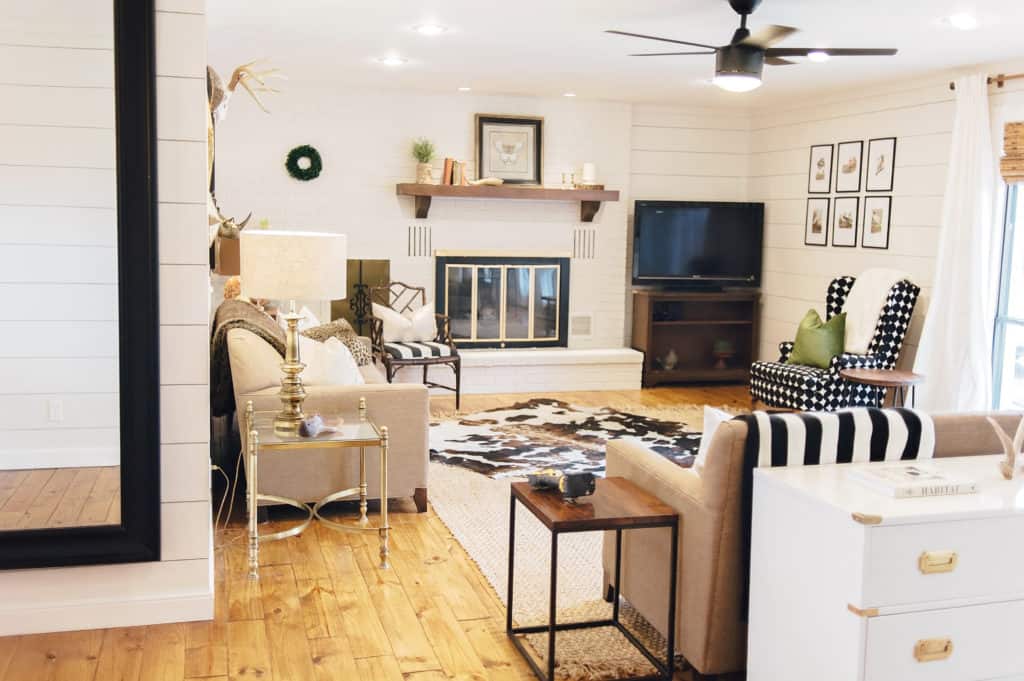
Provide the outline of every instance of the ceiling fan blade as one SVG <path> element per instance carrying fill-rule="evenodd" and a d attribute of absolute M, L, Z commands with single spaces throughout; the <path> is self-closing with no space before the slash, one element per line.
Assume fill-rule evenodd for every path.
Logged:
<path fill-rule="evenodd" d="M 630 37 L 653 40 L 709 49 L 712 50 L 718 50 L 717 46 L 709 45 L 698 43 L 646 35 L 614 30 L 607 30 L 604 32 L 608 33 Z"/>
<path fill-rule="evenodd" d="M 795 57 L 806 56 L 811 52 L 819 52 L 827 54 L 831 56 L 892 56 L 897 54 L 899 50 L 892 48 L 883 48 L 879 49 L 871 48 L 770 48 L 765 51 L 766 57 Z"/>
<path fill-rule="evenodd" d="M 796 62 L 778 57 L 774 57 L 766 56 L 763 63 L 770 65 L 792 65 L 798 63 Z"/>
<path fill-rule="evenodd" d="M 793 27 L 777 25 L 767 25 L 759 28 L 754 31 L 748 36 L 739 42 L 740 44 L 749 45 L 758 47 L 767 48 L 774 44 L 783 40 L 800 30 Z"/>
<path fill-rule="evenodd" d="M 662 56 L 679 56 L 702 55 L 711 55 L 717 53 L 714 51 L 702 51 L 698 52 L 674 52 L 652 53 L 634 53 L 627 56 L 635 57 Z"/>

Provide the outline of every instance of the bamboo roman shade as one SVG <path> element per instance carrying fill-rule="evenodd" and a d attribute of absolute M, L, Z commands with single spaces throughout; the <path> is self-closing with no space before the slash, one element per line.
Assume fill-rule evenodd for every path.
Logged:
<path fill-rule="evenodd" d="M 1006 183 L 1024 182 L 1024 122 L 1014 122 L 1005 124 L 1004 133 L 1004 155 L 1000 161 L 1001 174 Z"/>

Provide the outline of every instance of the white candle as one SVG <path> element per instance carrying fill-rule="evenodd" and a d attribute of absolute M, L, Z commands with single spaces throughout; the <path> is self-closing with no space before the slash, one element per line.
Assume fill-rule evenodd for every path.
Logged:
<path fill-rule="evenodd" d="M 582 167 L 582 182 L 585 184 L 592 184 L 596 183 L 596 166 L 592 163 L 584 163 Z"/>

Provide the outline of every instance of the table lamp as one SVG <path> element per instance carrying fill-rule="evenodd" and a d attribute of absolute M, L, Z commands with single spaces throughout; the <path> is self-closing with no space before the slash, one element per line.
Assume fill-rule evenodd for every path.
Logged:
<path fill-rule="evenodd" d="M 345 235 L 312 232 L 260 230 L 249 229 L 240 233 L 240 257 L 242 295 L 252 299 L 266 298 L 289 302 L 288 312 L 282 316 L 287 323 L 284 361 L 281 366 L 283 374 L 279 396 L 283 407 L 274 422 L 275 431 L 281 434 L 296 434 L 305 417 L 302 407 L 306 394 L 300 377 L 305 365 L 301 362 L 297 324 L 304 317 L 296 311 L 296 300 L 338 300 L 346 297 L 347 239 Z"/>

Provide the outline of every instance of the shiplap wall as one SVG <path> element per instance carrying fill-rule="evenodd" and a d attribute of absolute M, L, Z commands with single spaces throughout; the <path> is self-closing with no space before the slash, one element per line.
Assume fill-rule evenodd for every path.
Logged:
<path fill-rule="evenodd" d="M 118 464 L 116 231 L 112 3 L 94 0 L 54 7 L 41 3 L 0 3 L 0 63 L 6 66 L 0 94 L 0 204 L 0 297 L 9 302 L 0 309 L 0 469 Z M 57 16 L 54 10 L 76 13 L 74 26 Z"/>
<path fill-rule="evenodd" d="M 797 102 L 786 108 L 771 107 L 759 112 L 751 127 L 749 200 L 766 202 L 761 359 L 778 359 L 778 342 L 792 340 L 798 322 L 811 306 L 824 313 L 824 297 L 829 281 L 836 275 L 858 273 L 873 266 L 904 270 L 922 290 L 900 360 L 901 368 L 912 368 L 934 281 L 942 209 L 955 108 L 954 95 L 947 86 L 954 73 L 946 73 L 920 80 L 857 90 L 846 96 Z M 897 136 L 893 193 L 863 191 L 856 194 L 836 194 L 833 176 L 832 209 L 836 196 L 860 196 L 857 248 L 804 246 L 804 231 L 810 146 L 862 139 L 866 156 L 868 139 Z M 863 230 L 864 197 L 873 195 L 893 197 L 889 250 L 864 249 L 858 244 Z M 1002 90 L 991 88 L 993 107 L 1005 99 L 1019 97 L 1024 88 L 1014 83 Z M 1002 72 L 999 66 L 976 68 L 991 73 Z"/>
<path fill-rule="evenodd" d="M 213 603 L 209 460 L 208 355 L 209 291 L 205 223 L 205 0 L 157 0 L 156 37 L 161 355 L 161 439 L 162 561 L 153 563 L 0 572 L 0 635 L 211 618 Z M 112 61 L 110 52 L 77 49 L 82 39 L 96 40 L 99 33 L 81 29 L 80 18 L 93 15 L 77 0 L 46 3 L 48 17 L 61 20 L 40 33 L 6 22 L 0 35 L 0 64 L 6 69 L 0 84 L 0 153 L 10 165 L 0 165 L 0 233 L 5 243 L 46 243 L 46 255 L 36 261 L 49 263 L 63 248 L 78 249 L 45 267 L 64 286 L 69 272 L 81 272 L 80 253 L 109 250 L 114 192 L 112 162 L 103 167 L 77 167 L 104 160 L 101 154 L 112 134 L 110 79 L 102 80 Z M 49 314 L 67 334 L 54 340 L 11 332 L 0 349 L 5 354 L 24 352 L 27 345 L 55 352 L 54 342 L 92 347 L 106 342 L 92 323 L 111 306 L 101 296 L 78 304 L 54 296 Z M 38 279 L 7 290 L 3 324 L 35 313 L 31 297 L 39 287 Z M 73 378 L 77 383 L 113 387 L 113 366 Z M 3 2 L 4 14 L 28 22 L 34 3 Z M 111 278 L 110 260 L 91 266 Z M 38 276 L 37 267 L 13 270 L 26 277 Z M 3 246 L 6 272 L 15 264 Z M 26 125 L 26 111 L 36 117 L 34 125 Z"/>
<path fill-rule="evenodd" d="M 750 141 L 750 114 L 696 108 L 637 105 L 633 109 L 630 145 L 630 180 L 631 200 L 747 201 Z M 630 227 L 626 241 L 626 297 L 625 334 L 628 346 L 631 339 L 632 309 L 631 279 L 633 203 L 628 206 Z"/>

